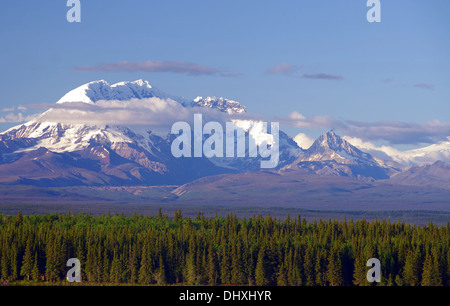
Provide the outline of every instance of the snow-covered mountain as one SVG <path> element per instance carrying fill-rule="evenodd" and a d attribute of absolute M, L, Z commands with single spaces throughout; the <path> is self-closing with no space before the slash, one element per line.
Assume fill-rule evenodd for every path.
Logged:
<path fill-rule="evenodd" d="M 248 143 L 275 145 L 273 136 L 266 131 L 261 121 L 244 119 L 230 119 L 236 128 L 243 131 L 244 139 L 235 138 L 235 148 L 241 139 L 246 143 L 245 157 L 201 158 L 175 158 L 171 151 L 171 144 L 177 136 L 169 133 L 169 130 L 156 132 L 153 127 L 142 125 L 111 124 L 71 123 L 56 120 L 48 120 L 50 109 L 35 120 L 14 127 L 0 134 L 0 183 L 7 184 L 21 183 L 48 186 L 83 185 L 142 185 L 181 184 L 203 177 L 219 174 L 260 171 L 263 157 L 250 158 Z M 279 153 L 278 170 L 300 169 L 315 174 L 350 177 L 368 181 L 388 179 L 406 169 L 398 163 L 401 159 L 388 158 L 384 159 L 358 148 L 345 139 L 330 131 L 322 135 L 306 150 L 299 147 L 297 143 L 281 130 L 278 139 Z M 112 105 L 117 106 L 117 101 L 136 101 L 140 107 L 144 100 L 153 100 L 163 103 L 155 106 L 162 118 L 166 109 L 159 107 L 170 100 L 171 112 L 190 110 L 189 114 L 198 111 L 191 108 L 218 113 L 224 116 L 245 114 L 246 108 L 238 102 L 224 98 L 210 97 L 198 97 L 191 100 L 167 94 L 153 87 L 146 81 L 122 82 L 111 85 L 102 80 L 88 83 L 68 92 L 56 103 L 54 108 L 67 112 L 69 116 L 76 116 L 69 107 L 64 109 L 65 103 L 79 103 L 71 105 L 81 108 L 97 108 L 101 105 Z M 422 158 L 437 158 L 450 153 L 449 143 L 441 143 L 422 150 L 408 152 L 404 158 L 418 160 Z M 148 108 L 146 112 L 153 112 L 154 108 Z M 441 166 L 437 164 L 433 169 Z"/>
<path fill-rule="evenodd" d="M 371 155 L 361 151 L 339 136 L 332 130 L 321 135 L 305 153 L 301 156 L 300 161 L 307 161 L 309 162 L 334 160 L 335 161 L 342 164 L 351 164 L 355 162 L 368 164 L 369 165 L 378 165 Z"/>
<path fill-rule="evenodd" d="M 287 167 L 291 169 L 296 168 L 304 169 L 317 174 L 344 176 L 370 180 L 385 179 L 389 178 L 393 174 L 402 171 L 402 166 L 393 162 L 386 162 L 360 150 L 341 137 L 335 134 L 333 130 L 321 135 L 310 148 L 300 155 L 296 161 Z"/>
<path fill-rule="evenodd" d="M 164 99 L 173 99 L 179 102 L 188 102 L 184 98 L 167 95 L 163 92 L 151 86 L 148 82 L 141 79 L 131 82 L 121 82 L 111 85 L 104 80 L 93 81 L 78 87 L 70 91 L 61 98 L 57 103 L 76 102 L 82 102 L 92 104 L 101 100 L 117 100 L 121 101 L 133 99 L 134 98 L 138 99 L 158 97 Z"/>
<path fill-rule="evenodd" d="M 247 144 L 251 141 L 252 142 L 259 146 L 265 144 L 272 146 L 275 141 L 270 133 L 268 135 L 262 122 L 249 120 L 234 120 L 233 122 L 235 126 L 243 131 L 243 137 L 239 137 L 237 132 L 234 141 L 234 148 L 237 148 L 239 142 Z M 238 172 L 257 171 L 261 169 L 261 161 L 268 159 L 259 156 L 252 158 L 247 158 L 250 156 L 249 147 L 247 145 L 244 153 L 245 158 L 230 158 L 226 157 L 220 158 L 215 157 L 210 159 L 211 162 L 220 167 L 234 170 Z M 279 157 L 278 158 L 278 165 L 275 169 L 280 169 L 290 164 L 298 158 L 298 157 L 303 151 L 292 138 L 282 131 L 279 131 L 278 144 Z M 224 150 L 224 156 L 226 156 L 225 148 Z"/>
<path fill-rule="evenodd" d="M 48 186 L 75 185 L 106 185 L 177 184 L 208 175 L 223 173 L 231 171 L 217 167 L 205 158 L 192 159 L 188 162 L 184 159 L 177 159 L 172 156 L 170 148 L 171 136 L 163 137 L 151 134 L 141 135 L 126 127 L 102 127 L 83 125 L 71 125 L 49 122 L 29 122 L 0 135 L 0 182 L 7 183 L 23 183 Z"/>
<path fill-rule="evenodd" d="M 166 99 L 170 99 L 179 103 L 186 107 L 207 107 L 231 114 L 235 114 L 244 113 L 247 109 L 238 102 L 220 97 L 198 97 L 192 100 L 177 96 L 171 95 L 151 86 L 148 81 L 140 79 L 132 82 L 121 82 L 111 85 L 107 82 L 103 80 L 95 81 L 82 85 L 70 91 L 61 98 L 57 103 L 76 102 L 82 102 L 92 104 L 101 100 L 113 100 L 124 101 L 134 99 L 155 98 Z"/>
<path fill-rule="evenodd" d="M 35 120 L 12 128 L 0 134 L 0 183 L 26 183 L 58 186 L 66 184 L 76 185 L 153 184 L 177 184 L 208 175 L 259 170 L 260 158 L 228 158 L 224 159 L 214 158 L 174 158 L 171 152 L 171 143 L 176 136 L 168 133 L 153 133 L 152 129 L 141 126 L 74 124 L 45 120 L 46 116 L 41 116 Z M 245 112 L 245 108 L 238 102 L 222 98 L 197 98 L 191 101 L 186 99 L 172 96 L 152 87 L 147 81 L 122 82 L 111 85 L 102 80 L 88 83 L 70 91 L 59 100 L 57 104 L 78 102 L 94 106 L 101 101 L 124 101 L 150 98 L 169 99 L 186 108 L 196 107 L 209 108 L 228 114 L 240 114 Z M 280 167 L 292 162 L 302 151 L 286 134 L 281 133 Z M 244 129 L 247 139 L 268 141 L 269 135 L 259 128 L 259 122 L 248 120 L 244 121 L 236 120 L 236 127 Z"/>
<path fill-rule="evenodd" d="M 207 107 L 219 110 L 223 112 L 226 112 L 230 114 L 238 114 L 246 112 L 246 108 L 238 102 L 220 97 L 221 98 L 213 97 L 208 97 L 204 98 L 200 96 L 196 98 L 190 103 L 184 103 L 184 105 L 204 107 Z"/>
<path fill-rule="evenodd" d="M 393 160 L 399 163 L 410 166 L 418 166 L 426 164 L 431 164 L 440 161 L 450 163 L 450 136 L 448 141 L 444 141 L 421 148 L 414 149 L 403 151 L 391 150 L 389 157 Z"/>

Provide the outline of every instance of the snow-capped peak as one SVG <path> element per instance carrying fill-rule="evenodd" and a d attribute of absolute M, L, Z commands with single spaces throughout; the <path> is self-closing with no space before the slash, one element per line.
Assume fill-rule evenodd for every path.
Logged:
<path fill-rule="evenodd" d="M 246 108 L 238 102 L 229 99 L 214 97 L 209 96 L 205 98 L 199 96 L 194 99 L 191 105 L 193 106 L 208 107 L 217 109 L 223 112 L 226 112 L 230 114 L 237 114 L 246 112 Z"/>
<path fill-rule="evenodd" d="M 327 147 L 331 149 L 342 149 L 342 147 L 346 145 L 345 141 L 340 137 L 336 135 L 334 131 L 332 130 L 331 130 L 326 133 L 320 136 L 317 142 L 320 146 Z"/>
<path fill-rule="evenodd" d="M 146 80 L 139 79 L 135 81 L 125 81 L 116 83 L 111 85 L 104 80 L 93 81 L 78 87 L 70 91 L 61 98 L 57 103 L 78 102 L 93 104 L 101 100 L 115 100 L 124 101 L 134 99 L 156 98 L 165 99 L 170 99 L 179 103 L 186 107 L 207 107 L 216 109 L 222 112 L 226 112 L 230 114 L 236 114 L 243 113 L 247 110 L 240 103 L 229 99 L 213 97 L 205 97 L 207 98 L 198 97 L 194 100 L 190 100 L 180 97 L 167 94 L 154 87 Z"/>
<path fill-rule="evenodd" d="M 91 104 L 101 100 L 129 100 L 135 98 L 139 99 L 156 97 L 163 98 L 168 98 L 168 96 L 151 86 L 148 81 L 140 79 L 132 82 L 121 82 L 111 85 L 107 82 L 103 80 L 95 81 L 82 85 L 70 91 L 60 99 L 57 103 L 76 102 L 82 102 Z"/>
<path fill-rule="evenodd" d="M 333 160 L 339 163 L 347 163 L 357 161 L 372 164 L 377 164 L 377 163 L 370 154 L 364 153 L 341 137 L 335 134 L 336 133 L 332 130 L 321 135 L 305 153 L 301 161 L 318 161 Z"/>
<path fill-rule="evenodd" d="M 96 95 L 100 94 L 103 90 L 109 86 L 107 82 L 103 80 L 97 80 L 99 81 L 94 81 L 80 86 L 70 91 L 63 96 L 57 103 L 76 102 L 82 102 L 91 104 L 94 102 L 92 98 Z"/>
<path fill-rule="evenodd" d="M 129 82 L 131 81 L 125 81 L 121 82 L 111 85 L 111 87 L 126 86 L 137 86 L 146 88 L 151 89 L 152 87 L 148 81 L 141 79 L 135 81 Z"/>
<path fill-rule="evenodd" d="M 111 143 L 129 143 L 130 139 L 125 135 L 121 135 L 122 131 L 118 131 L 101 123 L 90 124 L 86 122 L 82 123 L 70 123 L 56 120 L 55 117 L 49 118 L 44 115 L 54 110 L 51 108 L 40 115 L 37 119 L 12 128 L 1 134 L 5 136 L 0 140 L 24 138 L 31 139 L 33 144 L 27 145 L 25 149 L 32 149 L 36 146 L 42 146 L 55 152 L 73 151 L 81 149 L 89 146 L 92 139 L 102 138 Z M 223 112 L 234 113 L 244 112 L 246 108 L 237 102 L 223 98 L 209 97 L 205 99 L 200 97 L 194 100 L 186 100 L 182 98 L 168 95 L 161 91 L 155 88 L 146 80 L 139 79 L 134 81 L 125 81 L 116 83 L 111 86 L 106 80 L 99 80 L 90 82 L 80 86 L 70 91 L 61 98 L 57 103 L 79 102 L 90 104 L 95 104 L 99 101 L 104 100 L 128 101 L 134 99 L 157 98 L 166 100 L 169 99 L 179 103 L 185 107 L 204 107 L 216 109 Z M 137 133 L 140 139 L 148 138 L 147 132 L 149 128 L 145 128 Z M 148 149 L 144 141 L 141 146 Z"/>

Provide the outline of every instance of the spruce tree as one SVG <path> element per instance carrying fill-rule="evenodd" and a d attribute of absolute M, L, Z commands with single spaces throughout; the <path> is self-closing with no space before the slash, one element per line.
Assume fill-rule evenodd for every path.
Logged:
<path fill-rule="evenodd" d="M 130 256 L 128 262 L 129 275 L 129 279 L 128 279 L 130 283 L 136 283 L 138 280 L 138 270 L 137 266 L 138 264 L 136 250 L 134 245 L 129 247 L 131 248 L 130 252 Z"/>
<path fill-rule="evenodd" d="M 329 253 L 327 269 L 326 273 L 327 279 L 331 286 L 338 286 L 343 285 L 342 270 L 342 264 L 340 256 L 340 253 L 337 247 L 333 246 L 330 251 Z"/>
<path fill-rule="evenodd" d="M 266 273 L 265 250 L 264 245 L 260 250 L 258 254 L 258 258 L 255 271 L 255 284 L 258 286 L 267 286 L 269 283 Z"/>
<path fill-rule="evenodd" d="M 362 251 L 359 251 L 356 256 L 354 262 L 354 272 L 353 276 L 354 280 L 353 279 L 353 284 L 357 286 L 364 286 L 368 284 L 367 277 L 367 270 L 366 263 L 367 261 Z"/>
<path fill-rule="evenodd" d="M 221 283 L 224 284 L 230 284 L 231 282 L 231 277 L 230 262 L 228 249 L 225 243 L 222 246 L 222 256 L 220 265 L 220 269 Z"/>
<path fill-rule="evenodd" d="M 110 281 L 110 262 L 108 252 L 108 250 L 105 246 L 103 250 L 102 260 L 102 264 L 101 277 L 102 281 L 107 283 L 108 282 Z"/>
<path fill-rule="evenodd" d="M 159 259 L 159 263 L 158 272 L 155 277 L 156 277 L 156 281 L 158 285 L 162 285 L 166 284 L 166 270 L 162 254 L 160 254 Z"/>
<path fill-rule="evenodd" d="M 217 272 L 217 263 L 212 244 L 210 244 L 208 249 L 207 266 L 206 272 L 207 274 L 207 283 L 210 285 L 216 285 L 218 273 Z"/>
<path fill-rule="evenodd" d="M 327 282 L 327 277 L 330 277 L 327 275 L 326 258 L 326 254 L 324 251 L 318 250 L 316 252 L 316 257 L 314 269 L 315 277 L 315 284 L 318 286 L 325 286 Z"/>
<path fill-rule="evenodd" d="M 422 278 L 421 283 L 422 286 L 441 286 L 442 284 L 442 280 L 440 276 L 439 266 L 438 262 L 433 254 L 429 252 L 427 252 L 423 266 Z"/>
<path fill-rule="evenodd" d="M 286 271 L 284 264 L 283 262 L 279 267 L 277 275 L 277 285 L 280 286 L 287 286 L 288 284 L 287 280 Z"/>
<path fill-rule="evenodd" d="M 59 271 L 58 252 L 60 248 L 59 247 L 56 237 L 50 237 L 48 243 L 46 247 L 46 279 L 53 282 L 54 281 L 58 280 L 59 276 Z"/>
<path fill-rule="evenodd" d="M 22 265 L 20 273 L 20 275 L 26 277 L 27 280 L 30 280 L 31 274 L 33 267 L 33 259 L 31 246 L 32 242 L 31 241 L 31 237 L 29 237 L 27 241 L 27 243 L 24 257 L 23 258 Z"/>
<path fill-rule="evenodd" d="M 140 284 L 149 284 L 151 283 L 152 273 L 152 262 L 149 250 L 148 242 L 143 245 L 142 250 L 140 266 L 138 274 L 138 280 Z"/>
<path fill-rule="evenodd" d="M 231 271 L 231 283 L 234 285 L 241 285 L 245 283 L 245 281 L 244 268 L 242 264 L 243 260 L 242 257 L 242 253 L 240 241 L 239 241 L 237 245 L 233 242 L 232 249 L 232 255 L 231 260 L 232 264 Z"/>
<path fill-rule="evenodd" d="M 31 270 L 31 276 L 33 281 L 39 281 L 40 275 L 40 273 L 38 265 L 38 255 L 36 251 L 34 257 L 32 272 Z"/>
<path fill-rule="evenodd" d="M 404 284 L 411 286 L 418 286 L 420 283 L 420 276 L 421 272 L 420 261 L 420 255 L 418 250 L 410 250 L 407 255 L 404 267 L 403 274 L 403 280 Z"/>
<path fill-rule="evenodd" d="M 15 220 L 15 224 L 16 226 L 20 226 L 21 225 L 23 221 L 23 217 L 21 212 L 19 209 Z"/>
<path fill-rule="evenodd" d="M 1 267 L 1 271 L 0 279 L 4 280 L 8 280 L 10 275 L 10 268 L 9 255 L 10 255 L 7 248 L 6 247 L 6 243 L 4 243 L 2 250 L 2 254 L 0 262 Z"/>
<path fill-rule="evenodd" d="M 186 256 L 186 263 L 184 275 L 186 283 L 189 285 L 195 285 L 197 279 L 196 270 L 195 266 L 194 257 L 192 253 L 188 253 Z"/>
<path fill-rule="evenodd" d="M 119 256 L 117 253 L 116 249 L 114 252 L 113 259 L 111 264 L 110 277 L 110 282 L 115 283 L 119 283 L 123 280 L 121 278 L 123 270 L 122 264 Z"/>
<path fill-rule="evenodd" d="M 306 280 L 305 284 L 307 285 L 305 286 L 313 286 L 316 284 L 315 277 L 315 264 L 314 257 L 315 255 L 313 249 L 309 244 L 305 252 L 304 267 L 304 271 Z"/>

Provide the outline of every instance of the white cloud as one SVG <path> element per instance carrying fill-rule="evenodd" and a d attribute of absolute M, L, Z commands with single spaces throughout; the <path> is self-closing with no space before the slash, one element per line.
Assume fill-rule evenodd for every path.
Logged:
<path fill-rule="evenodd" d="M 364 122 L 350 120 L 338 119 L 328 116 L 306 116 L 294 110 L 288 117 L 275 117 L 276 120 L 285 125 L 299 128 L 316 129 L 333 129 L 339 131 L 340 134 L 369 141 L 383 140 L 388 142 L 393 145 L 408 144 L 418 145 L 436 143 L 442 141 L 446 141 L 450 133 L 450 122 L 444 122 L 437 120 L 433 120 L 421 123 L 394 121 Z"/>
<path fill-rule="evenodd" d="M 450 137 L 448 137 L 447 141 L 444 141 L 424 147 L 410 150 L 402 151 L 396 149 L 390 146 L 377 146 L 370 142 L 361 140 L 360 138 L 350 137 L 342 137 L 361 150 L 381 159 L 394 161 L 404 165 L 413 166 L 420 165 L 426 163 L 432 163 L 439 160 L 450 163 Z"/>
<path fill-rule="evenodd" d="M 336 120 L 331 117 L 327 116 L 317 116 L 307 117 L 300 113 L 294 110 L 288 117 L 275 117 L 275 120 L 280 122 L 282 124 L 299 128 L 318 129 L 324 129 L 322 128 L 330 129 L 337 128 L 343 126 L 343 125 L 340 121 Z"/>
<path fill-rule="evenodd" d="M 305 150 L 311 147 L 311 146 L 314 142 L 314 139 L 313 139 L 309 137 L 306 134 L 302 133 L 298 133 L 293 139 L 297 144 L 300 147 Z"/>
<path fill-rule="evenodd" d="M 344 136 L 343 138 L 350 143 L 361 150 L 370 154 L 376 157 L 386 160 L 394 160 L 396 156 L 399 156 L 402 152 L 390 146 L 380 146 L 378 147 L 372 143 L 368 141 L 363 141 L 362 139 L 355 137 Z"/>
<path fill-rule="evenodd" d="M 368 123 L 364 122 L 352 121 L 346 120 L 348 121 L 343 121 L 342 134 L 367 140 L 385 140 L 392 144 L 413 144 L 434 143 L 446 140 L 450 133 L 450 122 L 444 122 L 437 120 L 433 120 L 421 123 L 393 121 L 387 121 Z"/>
<path fill-rule="evenodd" d="M 35 115 L 24 115 L 21 113 L 16 114 L 12 113 L 9 113 L 2 117 L 0 117 L 0 123 L 20 123 L 25 122 L 31 120 L 35 118 Z"/>
<path fill-rule="evenodd" d="M 144 125 L 150 127 L 166 128 L 169 129 L 175 122 L 182 121 L 192 123 L 195 113 L 202 113 L 205 121 L 214 121 L 225 122 L 230 121 L 232 117 L 240 118 L 240 115 L 231 115 L 214 109 L 203 107 L 197 107 L 187 108 L 176 102 L 170 99 L 150 98 L 145 99 L 133 99 L 124 101 L 114 100 L 102 100 L 98 101 L 94 104 L 90 104 L 79 102 L 69 102 L 52 105 L 50 109 L 43 113 L 38 120 L 48 122 L 56 122 L 68 124 L 83 124 L 96 126 L 115 125 Z"/>

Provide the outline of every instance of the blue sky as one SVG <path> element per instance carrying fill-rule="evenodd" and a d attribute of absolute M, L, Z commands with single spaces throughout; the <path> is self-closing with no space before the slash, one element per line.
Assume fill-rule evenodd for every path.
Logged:
<path fill-rule="evenodd" d="M 202 0 L 184 1 L 178 0 L 156 1 L 143 0 L 125 1 L 81 0 L 82 22 L 77 24 L 66 22 L 66 1 L 30 1 L 5 1 L 0 12 L 0 85 L 0 123 L 2 129 L 15 125 L 14 118 L 41 110 L 17 109 L 31 104 L 55 102 L 68 91 L 90 81 L 103 79 L 111 83 L 127 80 L 146 79 L 155 87 L 172 94 L 192 98 L 210 95 L 221 96 L 239 101 L 247 107 L 249 112 L 286 118 L 296 112 L 312 121 L 322 116 L 341 122 L 357 122 L 356 126 L 366 123 L 372 127 L 381 122 L 389 122 L 388 126 L 403 124 L 415 131 L 429 128 L 429 122 L 435 122 L 428 134 L 434 133 L 437 126 L 444 125 L 437 138 L 424 137 L 424 141 L 439 140 L 448 128 L 450 119 L 450 2 L 446 0 L 381 0 L 382 23 L 368 23 L 366 19 L 366 0 L 306 0 L 260 1 L 248 0 L 206 1 Z M 313 137 L 331 127 L 312 124 L 302 128 L 294 124 L 285 128 L 292 136 L 301 131 Z M 402 139 L 394 142 L 407 145 L 416 136 L 410 131 Z M 367 139 L 381 141 L 383 136 Z"/>

